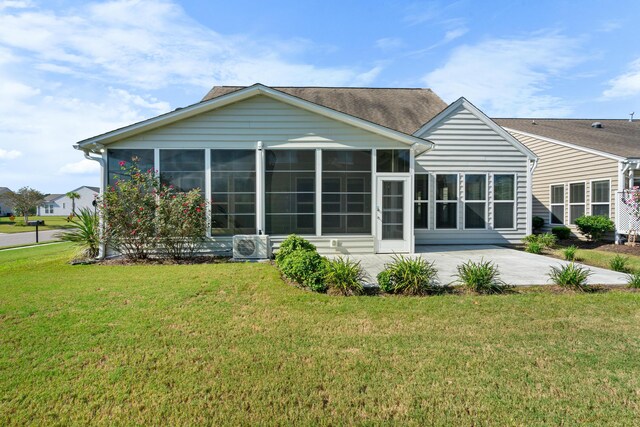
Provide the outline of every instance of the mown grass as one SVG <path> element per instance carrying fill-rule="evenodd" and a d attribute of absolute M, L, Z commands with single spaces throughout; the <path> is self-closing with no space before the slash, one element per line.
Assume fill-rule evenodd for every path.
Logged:
<path fill-rule="evenodd" d="M 0 425 L 136 424 L 157 425 L 317 424 L 484 425 L 634 425 L 640 410 L 640 293 L 610 292 L 586 294 L 556 294 L 540 290 L 497 296 L 369 297 L 339 297 L 310 293 L 284 284 L 275 268 L 268 264 L 156 265 L 105 265 L 71 266 L 65 263 L 71 256 L 65 244 L 0 252 Z"/>
<path fill-rule="evenodd" d="M 11 221 L 10 217 L 0 217 L 0 233 L 17 233 L 35 231 L 36 227 L 34 226 L 26 226 L 23 217 L 16 216 L 14 221 Z M 62 216 L 29 216 L 29 221 L 41 220 L 45 220 L 45 225 L 37 227 L 41 231 L 58 229 L 71 228 L 72 224 L 66 220 L 66 217 Z"/>
<path fill-rule="evenodd" d="M 588 265 L 607 269 L 611 269 L 610 263 L 612 259 L 616 257 L 616 255 L 621 255 L 628 259 L 627 266 L 631 271 L 640 271 L 640 256 L 625 253 L 619 254 L 614 252 L 595 249 L 577 249 L 575 255 L 575 261 Z M 562 248 L 552 250 L 552 254 L 557 257 L 564 259 L 562 252 Z"/>

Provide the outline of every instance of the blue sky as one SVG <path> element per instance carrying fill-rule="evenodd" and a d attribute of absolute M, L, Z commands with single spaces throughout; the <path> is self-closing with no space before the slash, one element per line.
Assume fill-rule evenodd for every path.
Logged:
<path fill-rule="evenodd" d="M 65 192 L 81 185 L 98 184 L 97 167 L 70 146 L 79 140 L 199 101 L 211 86 L 239 84 L 357 86 L 392 87 L 430 87 L 448 103 L 463 95 L 492 117 L 559 117 L 626 118 L 632 110 L 640 117 L 640 1 L 425 1 L 214 1 L 126 0 L 93 2 L 57 0 L 0 0 L 0 185 L 15 189 L 27 185 L 45 192 Z"/>

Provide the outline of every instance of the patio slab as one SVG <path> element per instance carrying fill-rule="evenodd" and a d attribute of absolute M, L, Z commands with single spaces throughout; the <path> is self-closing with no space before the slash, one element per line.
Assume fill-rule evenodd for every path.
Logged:
<path fill-rule="evenodd" d="M 432 246 L 420 246 L 416 248 L 416 253 L 409 256 L 420 256 L 430 261 L 435 261 L 435 265 L 438 270 L 438 275 L 441 283 L 446 284 L 455 281 L 456 266 L 469 260 L 478 261 L 483 259 L 491 261 L 498 265 L 503 281 L 513 285 L 541 285 L 550 284 L 547 275 L 551 267 L 568 264 L 568 262 L 546 256 L 532 254 L 512 249 L 491 245 L 436 245 Z M 376 275 L 383 270 L 385 264 L 391 262 L 392 254 L 373 254 L 371 255 L 349 255 L 354 260 L 359 261 L 369 277 L 371 283 L 376 283 Z M 626 274 L 596 267 L 587 266 L 593 273 L 587 281 L 591 284 L 614 285 L 626 285 Z"/>

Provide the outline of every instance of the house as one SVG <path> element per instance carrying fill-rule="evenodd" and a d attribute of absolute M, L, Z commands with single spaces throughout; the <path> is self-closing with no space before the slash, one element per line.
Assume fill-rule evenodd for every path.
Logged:
<path fill-rule="evenodd" d="M 4 187 L 0 187 L 0 216 L 9 216 L 13 214 L 13 207 L 11 206 L 10 205 L 8 201 L 3 198 L 4 195 L 11 192 L 10 188 Z"/>
<path fill-rule="evenodd" d="M 324 253 L 368 253 L 413 252 L 417 246 L 432 244 L 514 244 L 531 231 L 531 180 L 536 158 L 532 152 L 463 97 L 448 106 L 429 89 L 270 87 L 259 84 L 247 87 L 214 87 L 201 102 L 79 142 L 74 147 L 102 164 L 102 187 L 113 184 L 120 174 L 119 162 L 137 158 L 140 168 L 158 170 L 162 181 L 182 190 L 200 188 L 211 203 L 211 220 L 207 240 L 210 251 L 229 249 L 233 234 L 268 234 L 276 247 L 289 233 L 304 235 Z"/>
<path fill-rule="evenodd" d="M 640 184 L 640 122 L 624 120 L 548 119 L 494 119 L 498 123 L 538 156 L 538 164 L 533 176 L 533 215 L 544 218 L 546 229 L 559 225 L 565 225 L 574 228 L 574 220 L 583 215 L 606 215 L 616 223 L 616 233 L 624 235 L 631 229 L 637 229 L 638 225 L 624 201 L 626 191 Z"/>
<path fill-rule="evenodd" d="M 99 187 L 82 186 L 64 194 L 50 194 L 46 196 L 43 204 L 38 207 L 38 215 L 43 216 L 68 216 L 73 212 L 74 208 L 76 212 L 84 208 L 88 208 L 93 209 L 93 202 L 100 192 Z M 77 193 L 80 197 L 73 200 L 66 194 Z"/>

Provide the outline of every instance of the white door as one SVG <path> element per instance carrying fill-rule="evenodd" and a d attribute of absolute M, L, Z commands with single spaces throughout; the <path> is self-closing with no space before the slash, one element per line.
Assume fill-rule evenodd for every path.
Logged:
<path fill-rule="evenodd" d="M 411 252 L 411 227 L 410 220 L 411 216 L 410 181 L 410 177 L 386 177 L 378 176 L 377 181 L 376 223 L 377 253 Z"/>

